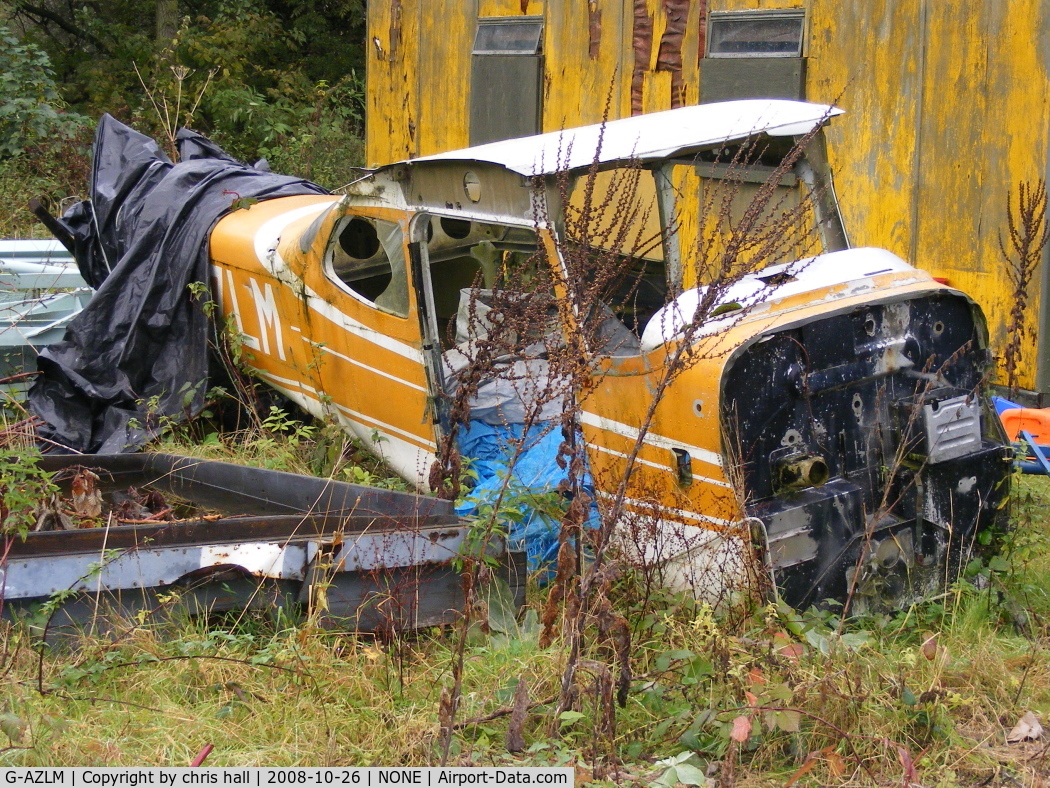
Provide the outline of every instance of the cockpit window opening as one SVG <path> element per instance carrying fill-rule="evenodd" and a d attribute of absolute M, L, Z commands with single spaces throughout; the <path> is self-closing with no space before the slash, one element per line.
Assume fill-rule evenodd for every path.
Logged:
<path fill-rule="evenodd" d="M 475 319 L 478 305 L 484 311 L 493 289 L 508 286 L 522 287 L 536 282 L 541 266 L 537 262 L 538 242 L 535 230 L 528 227 L 437 215 L 431 215 L 425 232 L 436 318 L 443 347 L 448 348 L 468 339 L 470 318 L 470 302 L 472 293 L 476 295 Z"/>
<path fill-rule="evenodd" d="M 360 216 L 346 216 L 336 223 L 325 257 L 325 267 L 330 277 L 357 296 L 375 305 L 378 309 L 402 317 L 407 317 L 409 310 L 408 285 L 402 229 L 398 223 Z"/>

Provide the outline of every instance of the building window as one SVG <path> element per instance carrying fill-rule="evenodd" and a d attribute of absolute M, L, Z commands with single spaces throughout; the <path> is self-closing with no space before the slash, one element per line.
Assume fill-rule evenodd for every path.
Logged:
<path fill-rule="evenodd" d="M 539 55 L 543 25 L 542 17 L 496 17 L 479 19 L 472 55 L 517 55 L 522 56 Z"/>
<path fill-rule="evenodd" d="M 780 11 L 741 12 L 712 12 L 709 17 L 707 58 L 788 57 L 801 57 L 803 53 L 803 36 L 805 16 L 803 9 L 788 9 Z"/>
<path fill-rule="evenodd" d="M 542 44 L 543 18 L 535 16 L 497 17 L 479 19 L 472 55 L 470 114 L 470 145 L 537 134 L 541 129 Z"/>
<path fill-rule="evenodd" d="M 709 16 L 706 57 L 701 61 L 701 103 L 749 98 L 784 98 L 800 100 L 805 98 L 805 68 L 804 47 L 805 9 L 784 9 L 772 11 L 711 12 Z"/>

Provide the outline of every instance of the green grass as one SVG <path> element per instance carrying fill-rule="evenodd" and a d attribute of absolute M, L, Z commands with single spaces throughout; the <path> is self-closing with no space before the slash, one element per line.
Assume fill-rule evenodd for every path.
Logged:
<path fill-rule="evenodd" d="M 183 424 L 176 425 L 150 446 L 151 451 L 175 454 L 335 479 L 339 481 L 406 491 L 411 487 L 384 464 L 383 457 L 365 449 L 360 441 L 352 438 L 336 424 L 305 423 L 278 407 L 271 406 L 268 416 L 251 428 L 223 431 L 202 418 Z"/>
<path fill-rule="evenodd" d="M 962 582 L 941 597 L 891 616 L 840 623 L 828 614 L 802 614 L 770 605 L 732 627 L 681 599 L 666 595 L 641 610 L 627 581 L 612 593 L 614 606 L 627 613 L 633 633 L 631 693 L 617 716 L 611 749 L 620 763 L 616 781 L 649 784 L 666 772 L 656 761 L 692 751 L 692 764 L 716 762 L 727 786 L 783 785 L 801 767 L 800 785 L 903 785 L 908 761 L 914 763 L 913 781 L 926 786 L 989 785 L 998 773 L 1030 786 L 1050 768 L 1045 742 L 1006 745 L 1005 734 L 1027 709 L 1050 721 L 1050 479 L 1020 478 L 1014 504 L 1016 528 L 1007 539 L 1005 557 L 979 586 Z M 17 626 L 3 629 L 0 655 L 0 765 L 186 765 L 205 744 L 216 745 L 207 765 L 429 765 L 437 763 L 438 700 L 450 681 L 457 631 L 437 628 L 390 641 L 317 629 L 310 618 L 295 623 L 253 614 L 209 620 L 180 618 L 151 626 L 117 620 L 114 636 L 89 636 L 44 650 Z M 452 761 L 459 764 L 576 764 L 580 783 L 593 780 L 596 754 L 608 757 L 611 748 L 596 739 L 597 706 L 592 675 L 584 671 L 578 718 L 554 719 L 551 706 L 535 706 L 523 727 L 527 751 L 510 755 L 504 745 L 508 717 L 484 718 L 509 706 L 518 681 L 526 681 L 534 703 L 555 695 L 566 653 L 560 640 L 541 650 L 535 620 L 545 601 L 543 592 L 533 587 L 519 630 L 509 635 L 472 631 L 467 646 L 459 722 L 475 720 L 454 735 Z M 735 717 L 751 719 L 751 735 L 740 744 L 728 737 Z M 600 643 L 587 654 L 598 664 L 612 659 Z M 287 441 L 287 430 L 271 439 Z"/>

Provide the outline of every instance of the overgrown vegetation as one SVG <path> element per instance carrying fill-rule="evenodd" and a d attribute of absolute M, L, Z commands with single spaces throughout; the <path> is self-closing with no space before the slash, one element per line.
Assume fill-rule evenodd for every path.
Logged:
<path fill-rule="evenodd" d="M 1045 742 L 1006 744 L 1004 736 L 1025 711 L 1050 709 L 1050 665 L 1045 646 L 1050 630 L 1050 525 L 1043 514 L 1050 503 L 1050 482 L 1023 478 L 1013 531 L 1003 560 L 980 586 L 962 582 L 938 599 L 891 616 L 851 621 L 841 628 L 833 613 L 797 613 L 769 605 L 732 628 L 713 618 L 709 610 L 668 594 L 643 614 L 631 617 L 633 678 L 612 744 L 622 764 L 609 777 L 619 783 L 700 784 L 704 773 L 716 774 L 721 785 L 1034 784 L 1048 766 Z M 3 626 L 0 670 L 4 677 L 1 764 L 108 765 L 143 763 L 184 766 L 205 743 L 216 744 L 207 765 L 433 764 L 438 758 L 436 676 L 454 659 L 454 634 L 440 629 L 388 641 L 319 630 L 312 621 L 252 616 L 182 620 L 151 629 L 119 622 L 116 637 L 91 637 L 43 651 L 21 628 Z M 576 764 L 580 785 L 592 779 L 586 756 L 599 725 L 589 703 L 550 726 L 567 651 L 560 638 L 541 648 L 538 618 L 546 593 L 533 588 L 522 622 L 512 625 L 491 610 L 492 632 L 472 628 L 465 650 L 461 715 L 452 740 L 451 764 Z M 536 699 L 524 716 L 510 714 L 520 684 Z M 510 733 L 523 737 L 523 751 L 511 755 L 505 745 Z M 616 582 L 613 593 L 631 599 L 630 577 Z"/>
<path fill-rule="evenodd" d="M 221 425 L 211 420 L 211 410 L 204 418 L 185 424 L 175 425 L 150 447 L 153 451 L 231 462 L 269 469 L 332 478 L 339 481 L 408 491 L 408 485 L 385 466 L 381 456 L 366 450 L 335 423 L 319 425 L 293 408 L 295 415 L 276 405 L 270 405 L 255 423 L 238 429 L 222 429 Z"/>
<path fill-rule="evenodd" d="M 45 648 L 23 626 L 0 626 L 0 673 L 4 678 L 0 765 L 185 764 L 207 743 L 216 745 L 207 765 L 296 765 L 429 764 L 442 760 L 440 677 L 459 665 L 461 695 L 448 741 L 448 764 L 575 765 L 579 781 L 668 785 L 778 785 L 979 784 L 1000 774 L 1026 784 L 1047 767 L 1043 742 L 1006 744 L 1005 734 L 1025 711 L 1050 709 L 1050 666 L 1045 647 L 1050 631 L 1050 524 L 1043 514 L 1050 503 L 1050 481 L 1020 477 L 1014 525 L 1001 556 L 971 565 L 967 578 L 937 599 L 892 615 L 840 621 L 833 612 L 800 612 L 771 603 L 729 623 L 708 607 L 647 585 L 644 573 L 620 572 L 601 591 L 629 626 L 628 681 L 612 732 L 607 722 L 608 669 L 589 656 L 607 645 L 585 646 L 577 668 L 578 703 L 571 709 L 560 708 L 561 687 L 572 650 L 565 634 L 544 635 L 541 620 L 552 601 L 551 590 L 530 586 L 527 607 L 516 620 L 497 604 L 482 601 L 466 629 L 437 629 L 382 638 L 322 630 L 314 617 L 298 618 L 289 610 L 194 619 L 175 612 L 160 623 L 112 618 L 110 636 L 86 636 Z M 342 431 L 303 423 L 277 407 L 258 403 L 259 419 L 238 431 L 218 431 L 219 409 L 171 431 L 157 448 L 341 478 L 368 472 L 372 482 L 389 477 L 346 442 Z M 13 455 L 0 480 L 40 477 L 14 466 L 26 462 Z M 178 611 L 178 594 L 162 598 L 162 608 Z M 44 605 L 35 618 L 44 619 L 54 606 Z"/>

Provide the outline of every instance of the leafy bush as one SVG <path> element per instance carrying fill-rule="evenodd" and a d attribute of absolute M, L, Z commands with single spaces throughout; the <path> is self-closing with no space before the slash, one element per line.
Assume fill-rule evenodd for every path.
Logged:
<path fill-rule="evenodd" d="M 82 115 L 64 111 L 64 103 L 59 96 L 47 54 L 33 43 L 21 43 L 7 28 L 0 26 L 0 158 L 7 158 L 23 154 L 28 146 L 37 141 L 52 137 L 72 138 L 87 121 Z"/>
<path fill-rule="evenodd" d="M 29 145 L 21 155 L 0 160 L 0 238 L 48 237 L 50 232 L 27 210 L 28 199 L 39 197 L 53 214 L 59 214 L 72 203 L 86 196 L 92 126 L 79 126 L 77 134 L 70 138 L 58 136 Z"/>
<path fill-rule="evenodd" d="M 0 449 L 0 535 L 17 535 L 24 539 L 37 520 L 40 512 L 50 497 L 57 492 L 57 487 L 53 484 L 51 475 L 38 467 L 39 454 L 34 451 L 19 447 Z"/>

